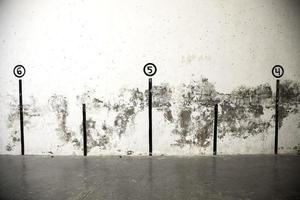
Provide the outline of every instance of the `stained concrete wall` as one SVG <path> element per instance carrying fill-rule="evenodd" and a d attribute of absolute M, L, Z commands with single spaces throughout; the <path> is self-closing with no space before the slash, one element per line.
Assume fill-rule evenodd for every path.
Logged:
<path fill-rule="evenodd" d="M 213 119 L 213 105 L 219 102 L 218 149 L 219 154 L 252 154 L 256 153 L 271 154 L 274 147 L 275 79 L 271 74 L 271 68 L 278 63 L 285 67 L 285 73 L 280 85 L 279 130 L 279 153 L 297 153 L 300 149 L 299 79 L 300 75 L 300 30 L 299 19 L 300 3 L 296 1 L 228 1 L 167 0 L 163 1 L 40 1 L 26 0 L 22 2 L 3 0 L 0 5 L 0 154 L 20 154 L 20 139 L 18 105 L 18 81 L 12 73 L 13 67 L 18 64 L 25 65 L 27 72 L 23 78 L 23 90 L 25 134 L 25 154 L 82 155 L 82 118 L 81 103 L 87 103 L 88 155 L 146 155 L 148 151 L 148 107 L 147 94 L 148 80 L 141 70 L 146 62 L 154 62 L 159 70 L 153 78 L 153 149 L 155 155 L 211 155 L 212 151 Z"/>

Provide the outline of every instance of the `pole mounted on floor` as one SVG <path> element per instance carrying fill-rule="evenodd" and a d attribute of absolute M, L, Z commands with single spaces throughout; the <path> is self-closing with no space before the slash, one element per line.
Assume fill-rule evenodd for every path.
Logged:
<path fill-rule="evenodd" d="M 215 104 L 214 111 L 214 130 L 213 145 L 213 155 L 216 155 L 217 153 L 217 131 L 218 115 L 218 104 Z"/>
<path fill-rule="evenodd" d="M 149 156 L 152 156 L 152 121 L 152 93 L 153 95 L 152 86 L 152 78 L 149 78 L 148 81 L 148 99 L 149 123 Z M 150 76 L 150 77 L 154 75 L 157 71 L 157 70 L 156 66 L 152 63 L 148 63 L 144 66 L 143 70 L 146 76 Z"/>
<path fill-rule="evenodd" d="M 20 129 L 21 147 L 21 155 L 23 155 L 25 154 L 24 139 L 24 130 L 23 113 L 23 109 L 22 86 L 22 79 L 21 79 L 25 74 L 26 71 L 24 66 L 20 65 L 18 65 L 14 67 L 13 72 L 16 77 L 19 78 L 19 104 L 20 122 Z"/>
<path fill-rule="evenodd" d="M 275 110 L 275 138 L 274 153 L 277 154 L 278 152 L 278 133 L 279 127 L 278 112 L 279 96 L 279 87 L 280 81 L 278 80 L 276 80 L 276 89 Z"/>
<path fill-rule="evenodd" d="M 24 145 L 24 131 L 23 114 L 23 108 L 22 91 L 22 81 L 23 80 L 19 79 L 19 104 L 20 120 L 20 125 L 21 141 L 21 155 L 24 155 L 25 150 Z"/>
<path fill-rule="evenodd" d="M 153 79 L 149 78 L 148 90 L 149 102 L 149 156 L 152 156 L 152 80 Z"/>
<path fill-rule="evenodd" d="M 82 124 L 83 130 L 83 150 L 84 156 L 87 156 L 87 138 L 86 123 L 86 104 L 82 104 L 82 108 L 83 120 Z"/>
<path fill-rule="evenodd" d="M 280 80 L 278 78 L 282 77 L 284 73 L 284 71 L 283 67 L 279 65 L 275 65 L 272 69 L 272 73 L 275 78 L 277 78 L 276 82 L 276 86 L 275 103 L 275 135 L 274 150 L 274 154 L 277 155 L 278 153 L 278 140 L 279 122 L 279 113 L 278 109 L 279 105 L 279 94 Z"/>

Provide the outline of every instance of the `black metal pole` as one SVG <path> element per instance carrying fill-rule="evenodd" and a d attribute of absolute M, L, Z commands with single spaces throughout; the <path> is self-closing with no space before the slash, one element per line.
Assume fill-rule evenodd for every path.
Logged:
<path fill-rule="evenodd" d="M 19 104 L 20 120 L 20 125 L 21 141 L 21 155 L 24 155 L 25 150 L 24 147 L 24 131 L 23 114 L 23 109 L 22 92 L 22 81 L 23 80 L 19 79 Z"/>
<path fill-rule="evenodd" d="M 278 152 L 278 133 L 279 125 L 278 120 L 279 122 L 278 117 L 278 112 L 279 96 L 279 85 L 280 83 L 278 79 L 276 82 L 276 93 L 275 108 L 275 138 L 274 153 L 277 154 Z"/>
<path fill-rule="evenodd" d="M 148 89 L 149 99 L 149 103 L 148 101 L 149 105 L 149 156 L 152 156 L 152 80 L 153 79 L 149 78 L 149 85 Z"/>
<path fill-rule="evenodd" d="M 87 139 L 86 124 L 86 106 L 84 103 L 82 106 L 83 122 L 82 127 L 83 125 L 83 144 L 84 156 L 87 156 Z"/>
<path fill-rule="evenodd" d="M 218 104 L 215 104 L 214 111 L 214 130 L 213 145 L 213 155 L 216 155 L 217 153 L 217 131 L 218 115 Z"/>

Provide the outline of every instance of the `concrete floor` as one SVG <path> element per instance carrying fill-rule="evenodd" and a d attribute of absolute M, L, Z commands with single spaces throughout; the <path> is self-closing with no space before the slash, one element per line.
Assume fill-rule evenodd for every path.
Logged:
<path fill-rule="evenodd" d="M 111 199 L 115 200 L 136 199 L 146 200 L 161 199 L 274 199 L 300 199 L 300 156 L 228 156 L 206 157 L 112 157 L 70 157 L 20 156 L 12 156 L 0 155 L 0 199 L 37 199 L 41 200 L 52 199 L 58 200 L 63 199 Z"/>

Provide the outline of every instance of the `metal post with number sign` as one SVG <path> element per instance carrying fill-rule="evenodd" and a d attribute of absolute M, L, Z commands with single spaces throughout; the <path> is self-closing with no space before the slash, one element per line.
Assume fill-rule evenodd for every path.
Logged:
<path fill-rule="evenodd" d="M 279 65 L 275 65 L 272 69 L 272 74 L 276 79 L 277 77 L 276 84 L 276 89 L 275 106 L 275 135 L 274 150 L 274 154 L 277 154 L 278 152 L 278 139 L 279 121 L 278 114 L 279 98 L 279 92 L 280 80 L 278 78 L 282 77 L 284 73 L 284 71 L 283 67 Z"/>
<path fill-rule="evenodd" d="M 149 121 L 149 156 L 152 156 L 152 78 L 149 78 L 148 81 L 148 101 Z M 144 66 L 143 70 L 146 76 L 150 76 L 150 77 L 154 76 L 157 71 L 157 70 L 156 66 L 152 63 L 148 63 Z"/>
<path fill-rule="evenodd" d="M 20 128 L 21 146 L 21 155 L 24 155 L 25 151 L 24 142 L 24 130 L 23 113 L 23 107 L 22 90 L 22 79 L 21 79 L 25 74 L 26 70 L 25 70 L 24 66 L 20 65 L 16 65 L 18 66 L 15 66 L 13 72 L 16 77 L 19 78 L 19 103 L 20 121 Z"/>

